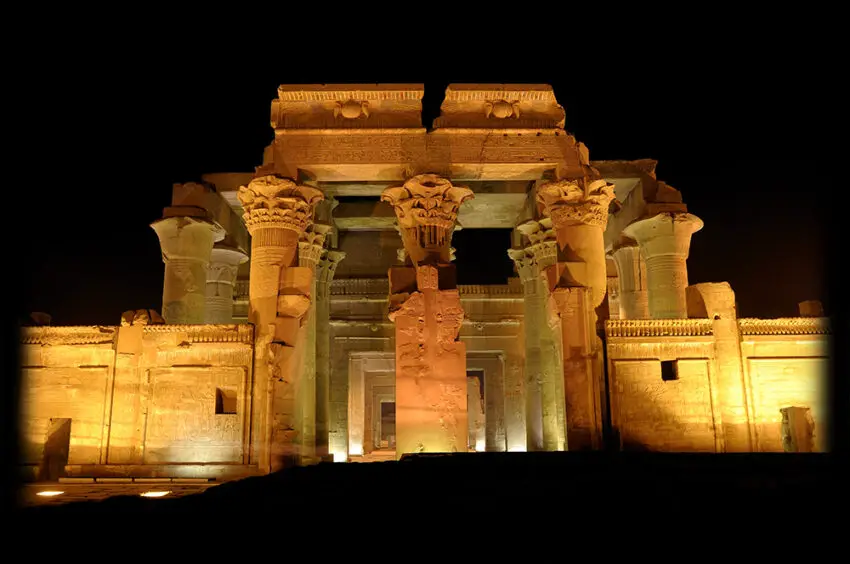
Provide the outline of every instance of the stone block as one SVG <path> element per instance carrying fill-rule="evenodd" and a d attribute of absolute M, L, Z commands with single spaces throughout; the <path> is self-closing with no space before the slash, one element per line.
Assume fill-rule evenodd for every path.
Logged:
<path fill-rule="evenodd" d="M 417 290 L 417 281 L 416 270 L 414 267 L 400 266 L 395 266 L 390 268 L 388 272 L 389 282 L 389 288 L 390 294 L 397 294 L 412 293 Z"/>
<path fill-rule="evenodd" d="M 281 295 L 298 295 L 311 296 L 313 279 L 313 271 L 307 267 L 290 267 L 281 269 L 279 284 L 278 288 Z"/>

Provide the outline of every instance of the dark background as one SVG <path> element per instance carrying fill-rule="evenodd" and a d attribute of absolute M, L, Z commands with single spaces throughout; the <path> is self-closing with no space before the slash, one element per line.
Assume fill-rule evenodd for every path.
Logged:
<path fill-rule="evenodd" d="M 832 123 L 825 100 L 830 75 L 818 44 L 764 23 L 758 29 L 730 18 L 721 28 L 690 29 L 677 26 L 635 34 L 635 26 L 594 26 L 586 36 L 545 33 L 495 41 L 441 41 L 427 33 L 414 41 L 409 35 L 376 37 L 367 47 L 360 39 L 331 46 L 307 32 L 271 34 L 259 28 L 179 34 L 122 29 L 54 36 L 49 54 L 27 67 L 20 91 L 31 105 L 21 145 L 31 161 L 24 167 L 28 180 L 14 190 L 20 201 L 8 203 L 14 214 L 22 213 L 20 198 L 32 201 L 17 233 L 6 236 L 26 251 L 12 271 L 25 289 L 14 301 L 23 316 L 34 310 L 52 314 L 54 325 L 118 324 L 122 310 L 161 307 L 163 265 L 156 235 L 149 226 L 170 202 L 171 183 L 195 180 L 204 172 L 250 171 L 261 162 L 263 148 L 271 141 L 270 104 L 280 83 L 417 82 L 425 84 L 423 124 L 429 128 L 450 82 L 549 83 L 567 112 L 566 129 L 589 147 L 592 160 L 656 158 L 658 177 L 681 191 L 690 211 L 704 220 L 705 228 L 694 235 L 688 264 L 690 282 L 729 281 L 737 295 L 740 316 L 775 317 L 796 315 L 798 301 L 820 298 L 830 314 L 823 267 L 833 179 L 827 177 L 823 157 Z M 509 245 L 508 233 L 465 230 L 455 235 L 461 283 L 502 283 L 512 270 L 504 249 Z M 252 42 L 279 37 L 279 42 Z"/>

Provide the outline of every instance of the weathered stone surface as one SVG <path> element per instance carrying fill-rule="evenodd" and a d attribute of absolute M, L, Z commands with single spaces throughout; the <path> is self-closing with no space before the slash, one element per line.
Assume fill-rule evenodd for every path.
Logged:
<path fill-rule="evenodd" d="M 680 318 L 687 317 L 687 302 L 685 292 L 688 282 L 686 262 L 689 252 L 691 235 L 703 227 L 703 221 L 692 214 L 680 213 L 662 213 L 631 224 L 622 231 L 624 235 L 637 241 L 641 249 L 641 255 L 646 265 L 650 315 L 654 318 Z"/>

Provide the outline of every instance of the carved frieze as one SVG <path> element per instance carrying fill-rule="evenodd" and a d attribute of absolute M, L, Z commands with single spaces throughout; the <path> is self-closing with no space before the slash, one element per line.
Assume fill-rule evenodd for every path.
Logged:
<path fill-rule="evenodd" d="M 93 326 L 48 326 L 44 327 L 25 327 L 21 329 L 21 344 L 56 345 L 99 344 L 113 342 L 117 331 L 117 327 Z"/>

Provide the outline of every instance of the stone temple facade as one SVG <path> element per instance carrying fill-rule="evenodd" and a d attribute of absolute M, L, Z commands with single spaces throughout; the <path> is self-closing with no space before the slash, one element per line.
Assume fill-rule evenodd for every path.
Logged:
<path fill-rule="evenodd" d="M 52 484 L 62 500 L 159 490 L 179 494 L 292 465 L 387 460 L 418 452 L 545 451 L 604 449 L 700 452 L 823 451 L 827 441 L 825 389 L 829 325 L 816 303 L 801 303 L 801 318 L 738 319 L 734 293 L 727 283 L 688 284 L 689 243 L 704 225 L 687 207 L 680 192 L 655 177 L 656 161 L 592 161 L 587 148 L 564 130 L 564 111 L 547 85 L 451 84 L 431 131 L 421 127 L 422 84 L 282 85 L 270 111 L 275 136 L 254 173 L 209 173 L 196 182 L 174 186 L 172 203 L 151 226 L 160 243 L 165 267 L 162 311 L 127 311 L 116 327 L 26 327 L 22 333 L 24 466 L 34 493 Z M 503 251 L 514 261 L 516 276 L 501 285 L 458 285 L 451 234 L 459 229 L 511 228 L 513 244 Z"/>

